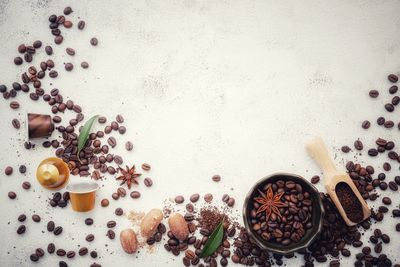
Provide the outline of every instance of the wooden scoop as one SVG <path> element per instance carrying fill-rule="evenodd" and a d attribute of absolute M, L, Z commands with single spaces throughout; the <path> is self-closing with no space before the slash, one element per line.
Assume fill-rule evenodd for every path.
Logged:
<path fill-rule="evenodd" d="M 316 162 L 324 173 L 325 185 L 327 192 L 331 198 L 345 222 L 349 226 L 355 225 L 368 218 L 372 214 L 367 204 L 363 198 L 354 184 L 352 180 L 347 173 L 337 170 L 334 164 L 330 158 L 328 152 L 324 143 L 322 139 L 318 137 L 313 140 L 313 141 L 306 145 L 306 149 L 311 158 Z M 337 185 L 342 182 L 346 183 L 351 189 L 361 204 L 363 212 L 363 219 L 359 221 L 355 222 L 351 221 L 348 217 L 340 201 L 339 200 L 335 190 Z"/>

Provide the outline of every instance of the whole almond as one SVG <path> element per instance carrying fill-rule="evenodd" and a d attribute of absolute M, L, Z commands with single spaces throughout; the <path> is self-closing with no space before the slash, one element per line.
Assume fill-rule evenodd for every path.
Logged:
<path fill-rule="evenodd" d="M 182 215 L 178 213 L 175 213 L 171 215 L 168 221 L 170 229 L 174 236 L 178 239 L 182 241 L 187 239 L 189 234 L 189 231 L 187 223 Z"/>
<path fill-rule="evenodd" d="M 159 225 L 163 218 L 163 214 L 161 210 L 159 209 L 152 209 L 144 216 L 141 222 L 140 227 L 141 235 L 148 238 L 152 236 L 154 236 L 153 235 L 157 229 L 158 225 Z"/>
<path fill-rule="evenodd" d="M 138 243 L 137 238 L 135 232 L 131 229 L 126 229 L 120 232 L 120 239 L 121 245 L 124 251 L 129 254 L 132 254 L 136 252 L 138 247 Z"/>

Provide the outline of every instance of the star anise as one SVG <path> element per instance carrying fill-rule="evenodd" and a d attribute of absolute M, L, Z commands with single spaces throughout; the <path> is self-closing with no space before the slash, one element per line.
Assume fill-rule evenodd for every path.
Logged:
<path fill-rule="evenodd" d="M 280 217 L 281 219 L 281 215 L 279 209 L 279 208 L 284 207 L 286 207 L 286 204 L 285 204 L 280 200 L 284 193 L 284 192 L 279 193 L 274 195 L 271 186 L 267 190 L 266 194 L 259 190 L 259 194 L 260 193 L 262 197 L 258 197 L 254 198 L 255 201 L 262 205 L 257 209 L 256 213 L 258 214 L 265 211 L 266 213 L 266 220 L 268 221 L 272 213 L 273 213 Z"/>
<path fill-rule="evenodd" d="M 122 186 L 125 182 L 130 190 L 132 184 L 138 184 L 138 177 L 142 176 L 141 175 L 140 173 L 136 173 L 135 171 L 135 167 L 134 164 L 132 168 L 128 168 L 130 167 L 126 166 L 126 170 L 125 170 L 120 167 L 118 167 L 118 169 L 121 175 L 120 176 L 115 179 L 123 181 L 121 183 Z"/>

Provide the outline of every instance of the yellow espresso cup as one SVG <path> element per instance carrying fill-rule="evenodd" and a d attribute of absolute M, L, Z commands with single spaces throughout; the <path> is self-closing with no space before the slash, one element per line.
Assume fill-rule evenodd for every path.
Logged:
<path fill-rule="evenodd" d="M 89 211 L 93 209 L 95 204 L 95 194 L 99 187 L 97 183 L 93 182 L 81 182 L 77 183 L 72 183 L 67 186 L 66 189 L 69 192 L 71 205 L 73 210 L 79 212 L 85 212 Z"/>

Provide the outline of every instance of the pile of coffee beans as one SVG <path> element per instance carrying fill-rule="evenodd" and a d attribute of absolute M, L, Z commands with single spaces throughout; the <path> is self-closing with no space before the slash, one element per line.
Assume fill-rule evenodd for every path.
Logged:
<path fill-rule="evenodd" d="M 254 199 L 250 213 L 250 221 L 253 231 L 257 233 L 261 238 L 269 242 L 275 242 L 284 245 L 289 245 L 300 241 L 308 229 L 312 228 L 312 200 L 309 192 L 305 191 L 302 185 L 290 180 L 287 181 L 279 180 L 273 183 L 269 183 L 259 189 L 260 195 Z M 267 204 L 258 203 L 258 199 L 266 200 Z M 264 209 L 264 205 L 269 206 Z M 279 199 L 274 200 L 280 195 Z M 277 214 L 274 209 L 278 212 Z"/>

